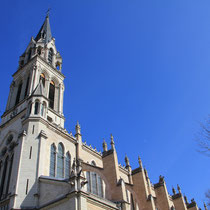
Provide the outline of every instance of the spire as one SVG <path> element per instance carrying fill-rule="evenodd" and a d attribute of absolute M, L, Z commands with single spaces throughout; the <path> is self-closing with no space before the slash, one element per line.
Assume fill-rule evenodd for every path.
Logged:
<path fill-rule="evenodd" d="M 174 195 L 176 194 L 176 191 L 174 187 L 172 187 L 173 196 Z"/>
<path fill-rule="evenodd" d="M 115 149 L 115 145 L 113 136 L 112 133 L 110 139 L 111 137 L 111 148 L 114 150 Z"/>
<path fill-rule="evenodd" d="M 128 155 L 125 155 L 125 159 L 126 167 L 129 167 L 130 165 L 129 160 L 127 156 Z"/>
<path fill-rule="evenodd" d="M 48 10 L 45 20 L 37 35 L 35 39 L 35 41 L 39 41 L 41 39 L 45 44 L 49 42 L 50 40 L 51 42 L 52 37 L 50 25 L 49 20 L 49 10 Z"/>
<path fill-rule="evenodd" d="M 181 193 L 181 189 L 179 185 L 177 183 L 177 188 L 179 192 L 180 195 Z"/>
<path fill-rule="evenodd" d="M 103 152 L 106 152 L 107 150 L 107 144 L 104 138 L 103 141 Z"/>
<path fill-rule="evenodd" d="M 81 134 L 81 128 L 79 123 L 78 120 L 75 128 L 76 134 Z"/>
<path fill-rule="evenodd" d="M 142 163 L 140 156 L 138 156 L 138 162 L 141 169 L 143 168 Z"/>

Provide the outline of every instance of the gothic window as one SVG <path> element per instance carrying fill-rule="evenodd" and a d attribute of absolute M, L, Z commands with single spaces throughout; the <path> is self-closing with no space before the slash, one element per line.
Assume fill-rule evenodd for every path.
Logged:
<path fill-rule="evenodd" d="M 56 149 L 54 144 L 51 145 L 50 160 L 50 175 L 51 177 L 55 177 L 55 171 L 56 157 Z"/>
<path fill-rule="evenodd" d="M 6 143 L 7 145 L 11 143 L 13 139 L 13 135 L 9 135 L 9 137 L 7 139 Z"/>
<path fill-rule="evenodd" d="M 30 76 L 28 76 L 26 85 L 24 97 L 28 96 L 27 95 L 28 89 L 29 84 Z"/>
<path fill-rule="evenodd" d="M 42 48 L 39 46 L 37 50 L 38 55 L 41 55 Z"/>
<path fill-rule="evenodd" d="M 55 89 L 55 84 L 52 80 L 50 83 L 49 92 L 49 107 L 53 109 L 54 109 L 54 103 Z"/>
<path fill-rule="evenodd" d="M 49 50 L 48 57 L 48 61 L 51 65 L 52 64 L 53 58 L 53 49 L 51 48 Z"/>
<path fill-rule="evenodd" d="M 39 112 L 39 102 L 37 102 L 39 101 L 35 102 L 35 106 L 34 113 L 36 116 Z"/>
<path fill-rule="evenodd" d="M 61 142 L 60 144 L 59 142 L 58 147 L 57 162 L 57 177 L 59 178 L 63 178 L 64 176 L 64 148 Z"/>
<path fill-rule="evenodd" d="M 45 75 L 42 73 L 40 76 L 40 80 L 42 83 L 43 87 L 45 87 Z"/>
<path fill-rule="evenodd" d="M 6 196 L 8 193 L 10 182 L 11 174 L 12 170 L 13 160 L 14 155 L 13 154 L 10 161 L 9 172 L 7 181 L 6 192 Z"/>
<path fill-rule="evenodd" d="M 65 178 L 69 178 L 70 176 L 71 161 L 71 158 L 69 152 L 66 154 L 65 163 Z"/>
<path fill-rule="evenodd" d="M 19 103 L 20 99 L 21 92 L 22 86 L 22 81 L 21 81 L 18 87 L 17 95 L 16 98 L 15 105 L 17 105 Z"/>
<path fill-rule="evenodd" d="M 2 175 L 0 189 L 0 199 L 1 199 L 3 192 L 5 181 L 7 168 L 8 162 L 8 155 L 4 163 L 4 166 Z"/>
<path fill-rule="evenodd" d="M 94 194 L 99 196 L 102 197 L 103 197 L 103 183 L 101 178 L 98 174 L 94 172 L 88 172 L 90 171 L 86 172 L 86 177 L 88 182 L 87 185 L 87 191 Z"/>

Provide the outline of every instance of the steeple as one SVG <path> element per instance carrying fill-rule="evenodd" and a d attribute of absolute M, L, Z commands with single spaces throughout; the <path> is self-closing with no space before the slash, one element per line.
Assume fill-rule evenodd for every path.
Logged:
<path fill-rule="evenodd" d="M 44 22 L 39 31 L 35 39 L 36 42 L 40 41 L 45 43 L 46 44 L 52 40 L 52 36 L 51 31 L 49 19 L 49 14 L 47 14 L 47 15 Z"/>

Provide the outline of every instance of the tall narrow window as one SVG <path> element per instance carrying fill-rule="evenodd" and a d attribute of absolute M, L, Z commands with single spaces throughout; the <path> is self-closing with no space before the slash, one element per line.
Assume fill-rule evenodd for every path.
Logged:
<path fill-rule="evenodd" d="M 53 109 L 54 109 L 54 103 L 55 89 L 55 84 L 52 80 L 50 83 L 49 92 L 49 107 Z"/>
<path fill-rule="evenodd" d="M 50 175 L 51 177 L 55 177 L 55 171 L 56 157 L 56 149 L 54 144 L 51 145 L 50 160 Z"/>
<path fill-rule="evenodd" d="M 45 75 L 42 73 L 40 76 L 40 80 L 42 83 L 43 87 L 45 87 Z"/>
<path fill-rule="evenodd" d="M 44 116 L 45 114 L 46 107 L 46 103 L 44 102 L 43 102 L 41 110 L 41 116 Z"/>
<path fill-rule="evenodd" d="M 97 177 L 97 183 L 98 191 L 98 195 L 101 197 L 103 197 L 103 190 L 102 185 L 103 187 L 102 182 L 102 180 L 100 176 L 98 174 Z"/>
<path fill-rule="evenodd" d="M 26 97 L 27 96 L 29 83 L 30 77 L 28 76 L 26 85 L 24 97 Z"/>
<path fill-rule="evenodd" d="M 90 172 L 88 170 L 86 173 L 88 183 L 87 184 L 87 191 L 90 192 L 91 192 L 91 185 Z"/>
<path fill-rule="evenodd" d="M 0 192 L 0 199 L 1 199 L 3 192 L 5 181 L 7 168 L 8 162 L 8 157 L 7 157 L 4 163 L 4 167 L 1 181 Z"/>
<path fill-rule="evenodd" d="M 60 142 L 58 146 L 57 162 L 57 177 L 59 178 L 63 178 L 64 176 L 64 148 L 62 144 Z"/>
<path fill-rule="evenodd" d="M 71 158 L 69 153 L 66 154 L 65 165 L 65 178 L 69 178 L 70 176 L 71 161 Z"/>
<path fill-rule="evenodd" d="M 10 182 L 11 174 L 12 170 L 13 160 L 14 155 L 13 154 L 10 161 L 9 172 L 7 181 L 6 192 L 6 196 L 8 194 Z"/>
<path fill-rule="evenodd" d="M 101 178 L 97 173 L 93 172 L 91 172 L 87 171 L 86 174 L 87 182 L 88 180 L 87 187 L 87 191 L 92 193 L 101 197 L 104 197 L 103 192 L 103 182 Z"/>
<path fill-rule="evenodd" d="M 52 64 L 53 58 L 53 49 L 51 47 L 48 54 L 48 61 L 51 65 Z"/>
<path fill-rule="evenodd" d="M 35 102 L 35 106 L 34 113 L 36 116 L 39 112 L 39 102 Z"/>
<path fill-rule="evenodd" d="M 22 82 L 19 83 L 21 84 L 19 84 L 16 98 L 15 105 L 17 105 L 19 103 L 20 99 L 21 92 L 22 86 Z"/>

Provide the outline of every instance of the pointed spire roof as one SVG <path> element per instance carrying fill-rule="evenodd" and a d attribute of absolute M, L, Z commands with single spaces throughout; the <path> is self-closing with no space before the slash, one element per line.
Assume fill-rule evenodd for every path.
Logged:
<path fill-rule="evenodd" d="M 47 14 L 47 15 L 44 22 L 37 35 L 35 39 L 35 41 L 39 41 L 41 38 L 42 40 L 45 44 L 49 42 L 50 40 L 51 42 L 52 37 L 50 25 L 49 20 L 49 14 Z"/>
<path fill-rule="evenodd" d="M 43 86 L 42 82 L 40 81 L 37 86 L 32 93 L 32 95 L 35 95 L 47 97 L 47 95 L 44 87 Z"/>

